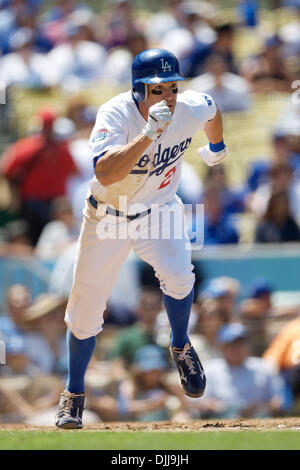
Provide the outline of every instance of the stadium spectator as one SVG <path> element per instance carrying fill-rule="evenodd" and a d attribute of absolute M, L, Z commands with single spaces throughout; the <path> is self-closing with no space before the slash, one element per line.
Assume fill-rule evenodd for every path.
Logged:
<path fill-rule="evenodd" d="M 65 250 L 65 248 L 73 243 L 78 238 L 78 232 L 76 229 L 75 221 L 71 204 L 67 198 L 63 197 L 60 197 L 53 200 L 50 207 L 51 221 L 47 223 L 43 229 L 36 246 L 35 252 L 38 257 L 44 259 L 56 257 Z"/>
<path fill-rule="evenodd" d="M 139 53 L 148 48 L 147 40 L 143 32 L 133 31 L 128 36 L 126 43 L 122 46 L 116 47 L 110 50 L 107 57 L 104 68 L 102 78 L 112 84 L 120 86 L 129 86 L 131 81 L 131 64 L 134 57 Z"/>
<path fill-rule="evenodd" d="M 256 0 L 240 0 L 238 3 L 238 14 L 242 25 L 248 27 L 253 27 L 253 28 L 257 26 L 259 21 L 259 2 Z"/>
<path fill-rule="evenodd" d="M 20 29 L 25 27 L 31 29 L 34 35 L 34 41 L 35 49 L 39 52 L 46 52 L 50 46 L 51 49 L 51 43 L 43 36 L 36 23 L 39 7 L 34 1 L 22 0 L 11 0 L 8 2 L 1 2 L 0 19 L 0 53 L 5 54 L 12 52 L 10 42 L 11 36 Z"/>
<path fill-rule="evenodd" d="M 286 371 L 290 370 L 299 364 L 300 358 L 300 316 L 288 322 L 275 337 L 263 355 L 263 358 L 267 360 L 275 367 L 277 371 Z"/>
<path fill-rule="evenodd" d="M 165 351 L 153 344 L 140 347 L 135 354 L 127 377 L 117 381 L 114 388 L 114 396 L 109 396 L 104 393 L 99 396 L 93 391 L 90 390 L 88 397 L 88 403 L 91 409 L 97 412 L 103 421 L 149 421 L 176 420 L 177 416 L 181 419 L 188 419 L 188 415 L 186 409 L 186 401 L 182 391 L 178 384 L 173 384 L 172 380 L 166 359 Z"/>
<path fill-rule="evenodd" d="M 119 368 L 125 373 L 125 368 L 132 364 L 134 356 L 138 348 L 150 344 L 156 344 L 156 322 L 158 314 L 162 311 L 162 299 L 160 290 L 158 288 L 147 286 L 149 287 L 144 287 L 141 293 L 139 303 L 136 310 L 136 323 L 129 327 L 120 331 L 117 335 L 113 344 L 108 352 L 108 359 L 113 360 L 115 368 Z"/>
<path fill-rule="evenodd" d="M 278 120 L 276 124 L 276 132 L 285 139 L 288 150 L 288 162 L 293 169 L 296 177 L 299 179 L 300 173 L 300 108 L 298 96 L 299 87 L 295 92 L 295 96 L 292 96 L 291 103 L 286 102 L 286 106 L 284 107 L 284 111 L 281 116 Z"/>
<path fill-rule="evenodd" d="M 164 32 L 160 40 L 161 47 L 170 51 L 177 57 L 180 65 L 184 66 L 185 62 L 194 49 L 201 45 L 204 47 L 213 43 L 217 36 L 212 24 L 211 20 L 215 13 L 215 7 L 205 2 L 187 2 L 183 1 L 175 5 L 174 14 L 174 19 L 176 20 L 176 24 L 170 29 Z"/>
<path fill-rule="evenodd" d="M 24 423 L 40 425 L 51 425 L 52 423 L 54 410 L 51 408 L 57 400 L 60 394 L 61 384 L 59 379 L 53 376 L 40 376 L 40 371 L 30 360 L 26 351 L 26 347 L 22 336 L 12 335 L 6 344 L 6 365 L 1 366 L 0 371 L 0 423 Z"/>
<path fill-rule="evenodd" d="M 57 83 L 66 91 L 74 93 L 83 88 L 87 85 L 92 83 L 101 78 L 103 67 L 106 57 L 106 52 L 103 46 L 95 42 L 85 40 L 85 30 L 79 25 L 69 23 L 67 27 L 67 42 L 58 45 L 49 52 L 48 57 L 49 63 L 57 72 Z"/>
<path fill-rule="evenodd" d="M 229 217 L 225 216 L 222 201 L 222 193 L 213 189 L 208 188 L 203 195 L 204 213 L 204 245 L 234 244 L 238 242 L 238 234 Z"/>
<path fill-rule="evenodd" d="M 0 171 L 5 177 L 14 182 L 18 188 L 22 202 L 21 215 L 22 219 L 28 222 L 30 229 L 31 242 L 35 245 L 45 224 L 50 220 L 50 208 L 52 200 L 60 196 L 64 196 L 66 192 L 66 183 L 71 174 L 77 173 L 77 169 L 73 160 L 70 154 L 67 141 L 54 139 L 53 130 L 53 126 L 56 118 L 56 114 L 50 110 L 44 109 L 38 112 L 38 118 L 41 126 L 40 131 L 36 134 L 22 139 L 13 144 L 3 155 L 0 164 Z"/>
<path fill-rule="evenodd" d="M 217 346 L 216 337 L 218 331 L 221 326 L 228 321 L 222 310 L 218 308 L 217 302 L 213 298 L 207 299 L 199 298 L 198 296 L 195 309 L 197 316 L 197 321 L 189 335 L 191 341 L 200 357 L 203 364 L 205 365 L 206 361 L 220 356 L 220 352 Z"/>
<path fill-rule="evenodd" d="M 115 0 L 106 22 L 106 45 L 108 49 L 118 46 L 127 44 L 129 38 L 133 33 L 141 31 L 141 26 L 137 22 L 134 17 L 132 2 L 129 0 Z"/>
<path fill-rule="evenodd" d="M 276 306 L 273 301 L 272 296 L 274 293 L 274 288 L 271 283 L 262 277 L 256 277 L 251 283 L 248 288 L 247 297 L 240 305 L 243 315 L 251 317 L 259 317 L 271 314 L 273 317 L 286 319 L 299 314 L 299 307 L 295 305 Z"/>
<path fill-rule="evenodd" d="M 185 27 L 189 31 L 201 42 L 209 44 L 213 43 L 216 39 L 217 35 L 214 28 L 214 20 L 216 16 L 217 12 L 216 6 L 209 2 L 203 1 L 196 2 L 190 1 L 182 1 L 178 7 L 178 11 L 181 16 L 181 25 Z"/>
<path fill-rule="evenodd" d="M 49 9 L 46 12 L 44 17 L 44 21 L 54 21 L 60 19 L 68 18 L 70 14 L 74 11 L 79 7 L 78 2 L 75 0 L 55 0 L 53 5 L 51 5 Z"/>
<path fill-rule="evenodd" d="M 76 96 L 70 99 L 69 99 L 66 106 L 65 117 L 72 121 L 75 127 L 75 131 L 72 136 L 72 140 L 84 139 L 88 140 L 96 118 L 97 110 L 97 106 L 91 106 L 87 103 L 86 99 L 80 96 Z"/>
<path fill-rule="evenodd" d="M 283 43 L 283 48 L 285 56 L 296 61 L 296 63 L 299 67 L 300 43 L 300 4 L 296 5 L 295 3 L 294 16 L 293 20 L 286 23 L 279 27 L 278 34 L 280 38 Z"/>
<path fill-rule="evenodd" d="M 46 36 L 40 26 L 38 17 L 39 13 L 39 5 L 26 5 L 26 8 L 17 15 L 16 20 L 16 25 L 17 29 L 24 28 L 28 28 L 32 31 L 33 37 L 33 47 L 36 52 L 42 53 L 46 53 L 50 51 L 54 45 L 50 38 Z"/>
<path fill-rule="evenodd" d="M 92 154 L 89 142 L 89 137 L 95 121 L 97 108 L 88 105 L 85 99 L 81 97 L 74 97 L 68 102 L 66 110 L 66 117 L 75 125 L 75 131 L 70 138 L 69 147 L 70 153 L 78 170 L 78 173 L 70 176 L 67 182 L 67 196 L 72 205 L 72 208 L 78 225 L 81 224 L 82 216 L 82 212 L 89 187 L 89 183 L 93 176 Z"/>
<path fill-rule="evenodd" d="M 230 23 L 225 23 L 215 28 L 217 36 L 215 40 L 212 44 L 204 44 L 198 40 L 191 52 L 181 61 L 181 69 L 184 75 L 189 78 L 196 77 L 204 73 L 204 66 L 205 62 L 209 56 L 216 53 L 224 58 L 228 71 L 234 73 L 236 72 L 234 60 L 234 35 L 235 27 Z"/>
<path fill-rule="evenodd" d="M 61 382 L 55 377 L 43 377 L 18 375 L 16 376 L 5 376 L 1 377 L 0 386 L 0 423 L 25 423 L 33 425 L 38 425 L 51 426 L 55 409 L 51 408 L 60 396 Z"/>
<path fill-rule="evenodd" d="M 233 317 L 237 315 L 237 298 L 239 294 L 240 290 L 240 283 L 236 279 L 224 276 L 220 276 L 212 279 L 209 279 L 202 284 L 197 297 L 197 302 L 201 302 L 207 299 L 213 299 L 215 302 L 217 307 L 222 313 L 224 322 L 229 322 L 233 320 Z"/>
<path fill-rule="evenodd" d="M 4 177 L 0 174 L 0 231 L 5 224 L 18 218 L 18 213 L 19 205 L 17 200 L 16 202 L 14 191 L 9 181 Z M 3 133 L 7 130 L 3 125 Z M 2 121 L 2 117 L 0 115 L 0 121 Z M 2 237 L 0 234 L 0 240 Z"/>
<path fill-rule="evenodd" d="M 25 418 L 33 413 L 33 407 L 28 400 L 23 396 L 28 394 L 28 390 L 31 383 L 30 379 L 27 377 L 19 377 L 21 376 L 16 377 L 19 382 L 17 387 L 14 383 L 10 383 L 9 379 L 15 380 L 15 377 L 1 378 L 0 383 L 0 422 L 5 424 L 10 423 L 22 423 Z"/>
<path fill-rule="evenodd" d="M 39 371 L 39 373 L 47 374 L 51 373 L 64 374 L 66 370 L 67 364 L 65 333 L 65 326 L 63 322 L 64 313 L 64 309 L 66 302 L 65 298 L 48 294 L 41 294 L 32 304 L 30 292 L 25 286 L 17 284 L 10 287 L 7 292 L 7 310 L 5 315 L 0 317 L 0 335 L 8 345 L 11 341 L 13 345 L 16 337 L 19 345 L 22 342 L 22 347 L 28 359 Z"/>
<path fill-rule="evenodd" d="M 197 223 L 195 229 L 194 223 L 196 222 L 195 213 L 195 204 L 200 202 L 203 191 L 203 185 L 201 179 L 192 165 L 183 160 L 182 163 L 181 175 L 177 192 L 178 195 L 184 204 L 184 208 L 186 225 L 189 237 L 193 242 L 197 240 Z M 159 285 L 155 277 L 153 269 L 149 266 L 145 266 L 143 270 L 149 278 L 147 284 Z M 197 284 L 201 279 L 201 274 L 199 279 L 197 279 Z"/>
<path fill-rule="evenodd" d="M 21 330 L 17 331 L 11 331 L 9 336 L 1 336 L 1 328 L 0 331 L 0 338 L 5 340 L 6 346 L 6 364 L 0 367 L 0 423 L 19 423 L 36 419 L 35 424 L 40 425 L 51 425 L 53 418 L 53 410 L 48 411 L 49 407 L 54 405 L 59 397 L 61 386 L 60 379 L 53 376 L 41 376 L 41 370 L 33 362 L 30 357 L 26 337 Z M 48 419 L 43 421 L 40 415 L 48 413 Z"/>
<path fill-rule="evenodd" d="M 9 50 L 9 38 L 12 32 L 14 32 L 15 28 L 15 17 L 14 13 L 11 8 L 5 7 L 4 7 L 1 2 L 0 19 L 0 53 L 3 54 L 7 53 Z"/>
<path fill-rule="evenodd" d="M 264 360 L 268 361 L 275 370 L 281 373 L 281 374 L 284 379 L 287 386 L 287 393 L 291 389 L 296 406 L 295 412 L 299 406 L 300 390 L 299 374 L 300 354 L 300 316 L 288 322 L 278 333 L 262 356 Z"/>
<path fill-rule="evenodd" d="M 21 258 L 25 257 L 30 257 L 34 255 L 34 249 L 31 242 L 29 233 L 30 233 L 28 224 L 22 220 L 16 220 L 9 222 L 3 227 L 2 232 L 0 243 L 0 254 L 4 256 L 20 257 Z"/>
<path fill-rule="evenodd" d="M 51 40 L 54 45 L 57 45 L 67 41 L 67 26 L 71 18 L 73 13 L 79 12 L 83 14 L 87 11 L 91 11 L 87 6 L 83 4 L 73 0 L 55 0 L 54 4 L 49 5 L 49 9 L 45 11 L 41 18 L 41 29 L 44 35 Z"/>
<path fill-rule="evenodd" d="M 286 192 L 288 195 L 291 214 L 296 221 L 300 221 L 300 182 L 298 178 L 294 176 L 293 170 L 289 163 L 275 163 L 269 168 L 269 178 L 263 183 L 258 186 L 255 192 L 248 196 L 247 200 L 247 204 L 251 211 L 258 216 L 262 216 L 266 211 L 272 193 Z"/>
<path fill-rule="evenodd" d="M 251 201 L 253 194 L 260 187 L 264 187 L 265 184 L 270 184 L 270 174 L 271 168 L 280 164 L 288 164 L 294 171 L 295 178 L 298 172 L 297 170 L 298 162 L 292 158 L 287 137 L 281 129 L 276 129 L 272 136 L 272 153 L 268 159 L 254 160 L 250 161 L 246 177 L 246 193 L 248 193 L 248 199 L 247 204 L 250 205 L 250 211 L 251 209 Z M 254 206 L 252 210 L 255 210 Z"/>
<path fill-rule="evenodd" d="M 56 374 L 64 376 L 67 370 L 67 352 L 65 335 L 66 329 L 64 322 L 64 312 L 67 302 L 64 297 L 60 297 L 45 293 L 38 296 L 30 307 L 24 310 L 23 320 L 26 330 L 26 343 L 28 354 L 31 360 L 39 369 L 40 373 L 45 374 Z"/>
<path fill-rule="evenodd" d="M 30 306 L 32 302 L 32 298 L 31 293 L 27 286 L 20 284 L 13 284 L 7 289 L 6 294 L 6 303 L 5 307 L 6 307 L 4 314 L 0 316 L 0 330 L 2 334 L 6 340 L 12 335 L 22 335 L 23 330 L 24 326 L 24 310 Z"/>
<path fill-rule="evenodd" d="M 180 399 L 183 401 L 182 395 L 178 385 L 174 386 L 168 384 L 166 373 L 168 367 L 163 350 L 155 345 L 146 345 L 139 348 L 135 353 L 128 377 L 117 384 L 117 390 L 115 398 L 104 396 L 97 397 L 89 396 L 89 403 L 93 410 L 97 411 L 102 420 L 107 421 L 120 421 L 125 420 L 146 422 L 167 420 L 171 419 L 172 411 L 168 405 L 168 399 L 176 394 L 180 397 L 178 403 L 178 409 L 181 406 Z"/>
<path fill-rule="evenodd" d="M 95 12 L 86 4 L 79 4 L 77 9 L 76 7 L 67 17 L 68 22 L 80 28 L 82 40 L 93 42 L 97 42 L 102 44 L 103 26 L 102 18 L 98 15 L 95 15 Z"/>
<path fill-rule="evenodd" d="M 191 89 L 209 94 L 215 100 L 218 107 L 222 113 L 240 111 L 245 111 L 249 109 L 251 105 L 251 97 L 250 88 L 247 81 L 236 74 L 229 72 L 228 66 L 223 55 L 216 53 L 209 55 L 205 62 L 204 71 L 205 73 L 191 80 L 188 85 L 188 88 Z"/>
<path fill-rule="evenodd" d="M 33 32 L 28 28 L 20 28 L 10 36 L 10 44 L 12 52 L 0 58 L 0 80 L 5 83 L 7 88 L 13 85 L 21 86 L 25 88 L 41 88 L 53 86 L 57 82 L 56 69 L 51 66 L 46 55 L 41 53 L 35 52 L 33 42 Z"/>
<path fill-rule="evenodd" d="M 244 200 L 245 198 L 244 189 L 236 188 L 229 185 L 226 170 L 224 165 L 218 164 L 207 169 L 204 179 L 204 186 L 211 191 L 215 190 L 215 191 L 220 193 L 222 202 L 223 210 L 225 216 L 229 216 L 233 214 L 240 213 L 244 212 L 245 208 L 245 204 Z"/>
<path fill-rule="evenodd" d="M 251 350 L 251 354 L 254 356 L 260 357 L 267 346 L 269 342 L 267 331 L 266 322 L 272 315 L 272 300 L 271 296 L 273 292 L 273 287 L 265 278 L 255 278 L 248 288 L 247 298 L 242 301 L 240 305 L 241 313 L 241 318 L 245 325 L 247 325 L 249 343 Z"/>
<path fill-rule="evenodd" d="M 253 91 L 256 92 L 264 93 L 272 91 L 285 92 L 290 92 L 291 88 L 291 84 L 294 78 L 293 75 L 289 69 L 282 52 L 282 43 L 278 36 L 275 35 L 267 39 L 263 51 L 258 55 L 246 58 L 242 60 L 239 71 L 241 76 L 245 78 L 249 83 Z"/>
<path fill-rule="evenodd" d="M 180 7 L 183 3 L 182 0 L 168 0 L 163 8 L 151 15 L 147 24 L 146 31 L 146 35 L 150 42 L 154 44 L 159 44 L 162 42 L 163 38 L 168 32 L 172 31 L 181 27 L 185 27 L 185 18 L 183 12 Z"/>
<path fill-rule="evenodd" d="M 167 376 L 168 366 L 164 351 L 153 345 L 147 345 L 138 349 L 134 357 L 131 378 L 120 386 L 118 399 L 119 409 L 125 419 L 133 419 L 137 421 L 159 421 L 172 419 L 174 414 L 185 408 L 185 401 L 184 396 L 178 384 L 174 385 L 170 383 Z M 174 399 L 177 396 L 177 403 L 175 407 L 170 408 L 170 398 Z"/>
<path fill-rule="evenodd" d="M 284 321 L 291 318 L 299 314 L 299 309 L 296 305 L 284 306 L 275 306 L 272 296 L 274 292 L 274 287 L 266 279 L 258 277 L 254 279 L 248 287 L 247 296 L 240 304 L 241 318 L 248 328 L 248 335 L 251 347 L 251 353 L 255 356 L 261 356 L 268 346 L 273 337 L 273 333 L 272 324 L 276 321 Z"/>
<path fill-rule="evenodd" d="M 282 413 L 283 401 L 283 383 L 279 375 L 274 372 L 267 365 L 263 359 L 249 356 L 247 334 L 246 328 L 241 323 L 231 323 L 220 328 L 217 337 L 220 347 L 222 357 L 207 361 L 206 368 L 207 385 L 204 397 L 191 403 L 191 412 L 195 417 L 214 418 L 270 417 Z"/>
<path fill-rule="evenodd" d="M 292 242 L 296 242 L 300 241 L 300 231 L 296 222 L 291 213 L 289 205 L 289 198 L 287 192 L 278 192 L 272 194 L 269 200 L 266 212 L 257 226 L 255 236 L 255 241 L 258 243 L 269 243 Z"/>
<path fill-rule="evenodd" d="M 292 153 L 292 149 L 289 142 L 289 133 L 292 129 L 292 126 L 289 126 L 289 129 L 285 129 L 278 127 L 276 128 L 272 137 L 272 152 L 271 165 L 274 161 L 274 164 L 289 164 L 296 174 L 298 165 L 299 168 L 299 162 L 295 162 Z"/>
<path fill-rule="evenodd" d="M 30 360 L 27 353 L 26 341 L 22 335 L 16 333 L 11 335 L 5 343 L 6 353 L 6 364 L 0 367 L 0 375 L 5 377 L 19 375 L 36 376 L 41 372 Z M 0 339 L 1 337 L 1 331 L 0 333 Z"/>

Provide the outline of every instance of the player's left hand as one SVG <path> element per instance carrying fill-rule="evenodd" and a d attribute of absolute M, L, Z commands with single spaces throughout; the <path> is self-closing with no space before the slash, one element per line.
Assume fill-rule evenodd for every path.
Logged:
<path fill-rule="evenodd" d="M 202 147 L 197 150 L 197 154 L 201 157 L 208 166 L 213 166 L 219 164 L 225 157 L 228 151 L 226 146 L 223 150 L 222 150 L 218 152 L 214 152 L 210 150 L 209 145 L 205 145 L 207 146 Z"/>

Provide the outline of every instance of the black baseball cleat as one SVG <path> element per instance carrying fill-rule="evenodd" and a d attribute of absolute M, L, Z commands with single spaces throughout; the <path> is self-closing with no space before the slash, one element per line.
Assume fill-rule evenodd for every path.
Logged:
<path fill-rule="evenodd" d="M 196 352 L 193 347 L 190 343 L 186 343 L 183 349 L 176 348 L 171 346 L 170 351 L 178 369 L 180 375 L 181 385 L 186 395 L 194 398 L 202 396 L 204 392 L 206 384 L 206 379 L 203 367 L 200 361 Z"/>
<path fill-rule="evenodd" d="M 82 420 L 82 416 L 84 408 L 85 398 L 85 393 L 79 394 L 71 393 L 66 390 L 61 394 L 61 396 L 57 411 L 55 418 L 55 425 L 60 428 L 67 429 L 79 429 L 83 427 Z"/>

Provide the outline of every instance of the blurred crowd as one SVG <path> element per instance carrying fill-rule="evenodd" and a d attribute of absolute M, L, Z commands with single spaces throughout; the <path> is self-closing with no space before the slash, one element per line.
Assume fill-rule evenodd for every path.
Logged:
<path fill-rule="evenodd" d="M 40 88 L 58 85 L 69 91 L 78 89 L 101 79 L 112 81 L 127 86 L 130 81 L 130 65 L 134 55 L 148 47 L 159 46 L 172 51 L 179 59 L 183 74 L 189 78 L 202 76 L 194 82 L 195 88 L 216 90 L 216 96 L 220 96 L 220 108 L 226 110 L 245 109 L 250 103 L 249 90 L 266 91 L 270 89 L 288 91 L 297 71 L 299 50 L 298 22 L 299 18 L 299 2 L 270 2 L 270 7 L 289 6 L 294 7 L 295 17 L 294 21 L 263 36 L 261 53 L 247 57 L 245 61 L 237 63 L 234 51 L 234 41 L 235 25 L 221 21 L 223 2 L 166 0 L 157 12 L 134 7 L 130 0 L 114 0 L 105 11 L 96 12 L 88 4 L 74 0 L 57 0 L 49 5 L 42 0 L 2 0 L 0 14 L 0 78 L 8 87 L 15 84 L 32 88 Z M 260 2 L 253 0 L 235 1 L 237 26 L 255 28 L 260 20 Z M 222 88 L 228 92 L 223 97 Z"/>
<path fill-rule="evenodd" d="M 7 289 L 5 306 L 0 314 L 0 338 L 6 343 L 6 365 L 0 365 L 0 422 L 52 423 L 57 401 L 65 380 L 67 361 L 63 315 L 71 285 L 76 245 L 82 218 L 82 210 L 93 171 L 89 138 L 98 109 L 81 95 L 80 91 L 93 87 L 105 90 L 108 84 L 125 91 L 130 88 L 132 58 L 147 47 L 160 47 L 170 50 L 178 57 L 182 72 L 188 79 L 182 87 L 208 93 L 215 99 L 222 113 L 247 113 L 253 106 L 254 97 L 270 92 L 287 94 L 286 106 L 273 126 L 271 154 L 267 156 L 257 155 L 245 170 L 244 179 L 238 187 L 229 184 L 228 167 L 223 165 L 207 168 L 205 174 L 197 170 L 203 165 L 195 154 L 193 166 L 184 160 L 178 193 L 185 204 L 204 204 L 204 246 L 242 243 L 240 219 L 248 215 L 255 221 L 251 241 L 255 243 L 300 242 L 300 100 L 290 100 L 300 76 L 300 1 L 270 1 L 270 10 L 285 8 L 293 13 L 289 21 L 263 30 L 261 23 L 262 9 L 259 1 L 234 1 L 235 20 L 222 18 L 222 2 L 167 0 L 157 12 L 135 8 L 130 0 L 114 0 L 106 11 L 94 11 L 87 3 L 70 0 L 47 2 L 40 0 L 0 0 L 0 94 L 4 84 L 7 101 L 5 107 L 0 104 L 1 144 L 6 141 L 2 130 L 7 128 L 7 111 L 12 105 L 9 92 L 17 87 L 40 92 L 58 87 L 67 98 L 63 109 L 48 105 L 39 108 L 26 128 L 28 134 L 12 136 L 8 144 L 1 145 L 0 168 L 0 257 L 23 259 L 55 260 L 48 291 L 35 298 L 26 285 L 14 284 Z M 274 287 L 265 279 L 254 279 L 251 285 L 241 287 L 237 280 L 229 278 L 203 279 L 201 273 L 196 273 L 196 292 L 189 333 L 207 372 L 208 386 L 204 399 L 189 400 L 182 393 L 168 353 L 170 332 L 157 281 L 145 265 L 138 266 L 131 254 L 123 266 L 107 307 L 105 326 L 87 374 L 88 421 L 147 420 L 274 416 L 300 413 L 300 318 L 298 305 L 277 306 L 274 302 Z M 244 30 L 260 43 L 259 52 L 238 57 L 235 46 L 237 34 Z M 193 229 L 197 221 L 187 213 L 191 241 L 195 243 Z"/>
<path fill-rule="evenodd" d="M 142 285 L 141 275 L 136 301 L 119 306 L 111 299 L 106 309 L 104 330 L 98 338 L 96 352 L 88 368 L 86 380 L 87 402 L 87 422 L 131 420 L 144 421 L 172 420 L 181 421 L 192 419 L 287 416 L 300 413 L 300 305 L 276 305 L 273 286 L 265 279 L 256 277 L 242 293 L 241 285 L 235 278 L 223 277 L 205 280 L 196 292 L 189 327 L 189 336 L 203 363 L 207 377 L 207 387 L 204 397 L 189 400 L 183 393 L 178 382 L 178 375 L 169 354 L 170 328 L 160 289 L 154 285 Z M 43 293 L 33 300 L 30 290 L 23 284 L 14 284 L 7 290 L 5 311 L 0 315 L 0 337 L 6 346 L 6 364 L 0 366 L 0 422 L 16 422 L 40 425 L 52 425 L 57 400 L 66 380 L 68 358 L 65 339 L 66 329 L 63 320 L 67 297 L 52 293 Z"/>
<path fill-rule="evenodd" d="M 206 174 L 198 170 L 202 167 L 196 154 L 193 166 L 184 161 L 179 193 L 185 204 L 205 204 L 204 245 L 236 244 L 243 240 L 241 221 L 244 215 L 252 217 L 254 227 L 246 240 L 260 243 L 299 242 L 300 200 L 300 106 L 295 87 L 300 72 L 300 39 L 299 34 L 300 2 L 271 2 L 270 7 L 289 7 L 293 13 L 292 20 L 262 31 L 260 2 L 242 1 L 235 3 L 235 21 L 220 18 L 219 2 L 188 2 L 180 0 L 169 0 L 156 12 L 134 8 L 129 0 L 115 0 L 109 9 L 97 13 L 87 4 L 70 0 L 53 2 L 50 6 L 39 0 L 2 0 L 0 12 L 0 83 L 6 84 L 7 104 L 0 107 L 3 124 L 7 122 L 7 110 L 12 105 L 9 91 L 16 87 L 35 90 L 61 89 L 67 96 L 64 109 L 57 110 L 54 106 L 40 107 L 26 128 L 28 135 L 12 137 L 13 144 L 1 145 L 0 174 L 0 252 L 40 256 L 44 258 L 56 256 L 75 240 L 79 229 L 82 208 L 92 173 L 91 154 L 88 141 L 97 111 L 79 92 L 93 86 L 103 89 L 109 84 L 123 90 L 130 88 L 130 65 L 133 57 L 144 48 L 156 46 L 171 50 L 178 57 L 182 72 L 188 78 L 183 87 L 209 93 L 213 96 L 224 115 L 247 112 L 252 106 L 253 96 L 270 92 L 287 94 L 286 106 L 273 126 L 271 155 L 257 155 L 245 169 L 244 180 L 235 188 L 228 183 L 228 169 L 221 165 L 207 169 Z M 238 57 L 236 47 L 236 37 L 244 29 L 261 43 L 259 52 Z M 191 233 L 196 222 L 187 217 Z M 295 100 L 290 99 L 294 90 Z"/>

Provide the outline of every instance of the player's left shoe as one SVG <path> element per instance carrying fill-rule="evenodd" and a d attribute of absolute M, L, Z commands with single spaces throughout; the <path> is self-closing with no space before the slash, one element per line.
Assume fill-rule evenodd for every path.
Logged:
<path fill-rule="evenodd" d="M 182 387 L 186 395 L 194 398 L 202 396 L 204 392 L 206 384 L 206 379 L 203 367 L 196 352 L 191 344 L 189 342 L 185 344 L 183 349 L 176 348 L 171 346 L 170 349 L 171 354 L 174 360 L 179 372 Z"/>
<path fill-rule="evenodd" d="M 78 429 L 83 427 L 82 420 L 82 416 L 84 408 L 85 398 L 85 393 L 77 394 L 71 393 L 66 389 L 61 395 L 61 396 L 57 411 L 55 418 L 55 425 L 60 428 L 67 429 Z"/>

